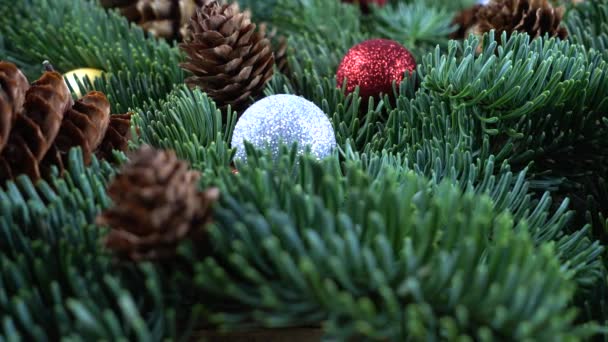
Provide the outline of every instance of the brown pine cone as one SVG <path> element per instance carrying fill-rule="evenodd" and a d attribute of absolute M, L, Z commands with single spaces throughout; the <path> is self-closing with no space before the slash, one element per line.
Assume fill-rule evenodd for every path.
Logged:
<path fill-rule="evenodd" d="M 493 29 L 500 35 L 505 30 L 509 36 L 512 32 L 525 32 L 532 38 L 543 37 L 546 33 L 551 37 L 566 38 L 568 34 L 566 28 L 560 26 L 565 10 L 561 7 L 554 8 L 547 0 L 493 0 L 478 10 L 477 17 L 477 23 L 472 31 L 480 35 Z"/>
<path fill-rule="evenodd" d="M 106 8 L 115 8 L 130 21 L 134 22 L 148 32 L 155 36 L 167 39 L 176 39 L 181 40 L 181 32 L 185 32 L 189 19 L 194 13 L 196 8 L 202 6 L 205 0 L 101 0 L 101 5 Z"/>
<path fill-rule="evenodd" d="M 52 145 L 58 133 L 65 112 L 72 104 L 70 92 L 61 75 L 53 71 L 47 71 L 39 80 L 33 83 L 26 93 L 23 111 L 19 114 L 10 134 L 8 141 L 0 156 L 0 175 L 1 179 L 12 178 L 20 174 L 27 174 L 33 179 L 38 179 L 41 175 L 39 164 L 42 160 Z"/>
<path fill-rule="evenodd" d="M 246 106 L 250 97 L 254 97 L 262 92 L 267 81 L 272 77 L 274 60 L 271 44 L 250 20 L 248 13 L 240 11 L 237 4 L 221 5 L 215 0 L 196 11 L 190 22 L 189 33 L 180 47 L 186 54 L 186 61 L 180 66 L 194 74 L 185 81 L 192 87 L 199 87 L 204 91 L 222 108 L 230 105 L 233 109 L 240 110 Z"/>
<path fill-rule="evenodd" d="M 202 228 L 212 220 L 211 206 L 219 198 L 219 191 L 215 187 L 202 192 L 197 189 L 201 173 L 188 169 L 187 163 L 178 159 L 173 151 L 159 151 L 145 145 L 132 155 L 130 160 L 112 182 L 107 191 L 115 206 L 104 211 L 97 219 L 97 224 L 110 227 L 110 231 L 103 243 L 106 247 L 119 255 L 135 261 L 164 258 L 173 256 L 179 243 L 188 238 L 202 239 L 205 235 Z"/>
<path fill-rule="evenodd" d="M 81 148 L 84 162 L 89 163 L 94 152 L 101 158 L 112 155 L 112 149 L 126 150 L 130 133 L 130 114 L 110 116 L 110 104 L 104 94 L 93 91 L 74 103 L 63 77 L 47 64 L 47 72 L 28 89 L 27 80 L 13 64 L 0 62 L 0 181 L 14 178 L 21 174 L 27 174 L 33 181 L 49 174 L 54 165 L 62 172 L 70 149 L 77 146 Z"/>

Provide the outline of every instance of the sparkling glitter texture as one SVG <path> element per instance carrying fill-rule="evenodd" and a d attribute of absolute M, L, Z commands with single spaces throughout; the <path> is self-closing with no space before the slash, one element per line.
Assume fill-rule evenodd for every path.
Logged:
<path fill-rule="evenodd" d="M 396 80 L 397 84 L 401 82 L 406 71 L 414 71 L 416 67 L 416 63 L 414 58 L 408 50 L 396 42 L 384 39 L 371 39 L 363 42 L 351 48 L 346 54 L 338 68 L 337 75 L 338 88 L 342 86 L 345 78 L 347 79 L 347 85 L 346 89 L 347 93 L 353 92 L 358 85 L 360 88 L 360 95 L 364 98 L 371 96 L 376 96 L 382 93 L 388 94 L 392 93 L 392 82 Z"/>
<path fill-rule="evenodd" d="M 235 160 L 246 160 L 246 155 L 244 142 L 247 141 L 259 149 L 269 148 L 274 157 L 278 156 L 281 142 L 288 145 L 298 142 L 298 154 L 302 153 L 308 145 L 312 154 L 320 159 L 329 156 L 336 147 L 336 141 L 333 128 L 329 120 L 323 111 L 313 103 L 301 97 L 293 95 L 272 95 L 257 102 L 248 108 L 237 122 L 235 127 L 231 144 L 236 150 Z"/>

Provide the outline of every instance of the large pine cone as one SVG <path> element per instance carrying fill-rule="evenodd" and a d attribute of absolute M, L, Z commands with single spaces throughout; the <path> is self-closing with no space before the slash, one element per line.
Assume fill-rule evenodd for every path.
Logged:
<path fill-rule="evenodd" d="M 551 37 L 566 38 L 568 34 L 566 28 L 560 26 L 565 10 L 561 7 L 554 8 L 547 0 L 492 0 L 486 5 L 480 8 L 476 17 L 477 23 L 473 29 L 473 32 L 480 35 L 493 29 L 499 34 L 506 30 L 508 35 L 514 32 L 525 32 L 532 38 L 543 37 L 546 33 Z"/>
<path fill-rule="evenodd" d="M 54 71 L 46 71 L 41 78 L 29 87 L 27 80 L 13 64 L 0 61 L 0 181 L 11 179 L 21 174 L 27 174 L 33 181 L 50 174 L 51 167 L 56 165 L 61 173 L 66 162 L 69 150 L 78 146 L 82 149 L 84 162 L 89 163 L 93 153 L 103 156 L 110 154 L 113 147 L 126 151 L 126 142 L 129 137 L 130 129 L 124 129 L 125 125 L 130 126 L 130 115 L 110 115 L 110 105 L 104 94 L 93 91 L 74 103 L 68 88 L 62 76 Z"/>
<path fill-rule="evenodd" d="M 160 151 L 144 146 L 135 153 L 109 186 L 108 192 L 115 205 L 102 213 L 97 220 L 98 224 L 110 227 L 110 231 L 105 240 L 105 247 L 130 260 L 146 260 L 163 258 L 173 256 L 179 243 L 187 238 L 201 238 L 205 236 L 203 226 L 211 221 L 211 205 L 219 198 L 219 191 L 215 188 L 200 192 L 197 188 L 201 173 L 189 170 L 186 162 L 180 161 L 172 151 Z"/>
<path fill-rule="evenodd" d="M 181 40 L 182 34 L 186 32 L 189 19 L 194 13 L 196 8 L 202 6 L 205 0 L 101 0 L 101 4 L 106 8 L 115 8 L 130 21 L 136 23 L 146 31 L 155 36 L 171 40 L 174 39 Z"/>
<path fill-rule="evenodd" d="M 198 86 L 204 91 L 222 108 L 231 105 L 232 109 L 241 110 L 247 104 L 249 97 L 256 96 L 261 93 L 267 81 L 272 77 L 274 60 L 271 44 L 250 20 L 249 13 L 240 11 L 237 4 L 220 5 L 217 1 L 213 1 L 197 10 L 190 22 L 189 33 L 180 47 L 186 54 L 186 62 L 182 63 L 181 67 L 193 73 L 186 81 L 190 86 Z"/>

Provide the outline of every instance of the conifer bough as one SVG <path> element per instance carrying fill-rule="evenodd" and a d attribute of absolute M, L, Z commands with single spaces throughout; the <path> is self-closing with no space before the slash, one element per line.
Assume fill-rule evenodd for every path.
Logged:
<path fill-rule="evenodd" d="M 147 210 L 155 204 L 166 210 L 149 216 L 184 223 L 190 219 L 174 214 L 193 193 L 217 187 L 222 195 L 214 203 L 203 249 L 191 238 L 172 240 L 163 235 L 149 246 L 129 245 L 129 251 L 161 251 L 169 240 L 171 261 L 121 262 L 102 243 L 116 228 L 95 226 L 96 216 L 120 207 L 118 198 L 106 191 L 120 169 L 93 156 L 86 165 L 83 147 L 68 150 L 64 170 L 37 182 L 23 174 L 0 188 L 0 340 L 187 340 L 199 327 L 219 333 L 320 325 L 325 340 L 585 340 L 607 330 L 608 298 L 605 252 L 608 154 L 607 95 L 608 0 L 598 0 L 567 7 L 561 23 L 569 31 L 565 40 L 523 32 L 493 32 L 461 41 L 447 40 L 456 28 L 450 24 L 456 12 L 474 4 L 474 0 L 392 1 L 363 15 L 357 6 L 329 0 L 238 0 L 257 23 L 265 22 L 280 35 L 290 36 L 289 76 L 277 72 L 260 89 L 257 96 L 288 93 L 303 96 L 323 109 L 333 123 L 341 154 L 319 162 L 308 155 L 296 160 L 294 150 L 285 146 L 275 163 L 266 152 L 248 148 L 248 161 L 235 176 L 230 168 L 233 152 L 229 145 L 237 116 L 230 109 L 219 110 L 210 90 L 186 87 L 179 63 L 184 56 L 179 47 L 147 35 L 138 27 L 89 0 L 30 0 L 0 3 L 0 53 L 3 59 L 16 62 L 30 79 L 39 73 L 41 59 L 50 58 L 64 71 L 84 66 L 105 69 L 109 76 L 84 87 L 104 91 L 112 108 L 133 109 L 138 134 L 132 144 L 172 150 L 202 176 L 195 182 L 182 181 L 187 171 L 172 172 L 172 162 L 147 163 L 132 174 L 158 187 L 128 187 L 132 193 L 181 194 L 180 200 L 140 205 Z M 362 107 L 360 93 L 345 94 L 336 86 L 335 71 L 347 49 L 369 38 L 396 39 L 416 55 L 419 68 L 398 85 L 393 102 L 387 96 Z M 19 96 L 2 81 L 0 99 L 2 111 L 18 113 Z M 142 177 L 152 166 L 172 176 Z M 572 197 L 590 204 L 571 212 Z M 141 223 L 127 228 L 148 232 L 152 229 Z M 130 130 L 126 117 L 120 127 L 121 133 Z M 118 161 L 127 162 L 124 153 L 113 152 Z M 13 80 L 14 70 L 0 77 Z M 148 216 L 138 215 L 137 222 L 147 222 Z"/>

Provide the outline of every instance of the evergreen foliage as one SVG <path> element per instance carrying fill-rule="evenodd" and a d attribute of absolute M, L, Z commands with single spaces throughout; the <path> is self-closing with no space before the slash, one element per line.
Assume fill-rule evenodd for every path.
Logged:
<path fill-rule="evenodd" d="M 4 0 L 0 2 L 0 12 L 4 15 L 0 18 L 1 34 L 6 49 L 0 52 L 0 57 L 27 66 L 26 70 L 33 70 L 32 74 L 27 75 L 31 81 L 37 79 L 41 71 L 42 61 L 49 60 L 57 70 L 63 73 L 74 69 L 87 67 L 100 69 L 108 73 L 109 81 L 99 80 L 94 86 L 86 84 L 86 89 L 95 88 L 106 93 L 112 105 L 114 112 L 125 112 L 130 108 L 142 105 L 144 101 L 150 98 L 162 98 L 173 88 L 174 84 L 183 82 L 184 73 L 178 66 L 181 57 L 178 50 L 167 43 L 146 37 L 139 27 L 129 25 L 125 19 L 116 13 L 107 13 L 93 1 L 73 1 L 27 0 L 15 2 Z"/>
<path fill-rule="evenodd" d="M 449 10 L 446 6 L 437 5 L 437 2 L 419 1 L 415 1 L 410 3 L 403 2 L 399 2 L 392 6 L 374 7 L 373 15 L 368 20 L 369 31 L 375 36 L 383 37 L 397 41 L 408 47 L 412 46 L 417 48 L 411 51 L 418 60 L 424 54 L 438 45 L 445 48 L 448 42 L 448 37 L 456 28 L 452 23 L 453 12 Z"/>
<path fill-rule="evenodd" d="M 604 0 L 598 0 L 596 1 L 587 1 L 574 7 L 568 12 L 567 23 L 571 41 L 575 43 L 584 45 L 588 48 L 591 48 L 603 54 L 605 58 L 608 57 L 608 1 Z"/>
<path fill-rule="evenodd" d="M 214 256 L 196 264 L 195 285 L 208 294 L 212 321 L 228 329 L 257 322 L 270 326 L 308 325 L 323 319 L 329 336 L 342 340 L 350 338 L 396 339 L 453 338 L 464 335 L 487 340 L 504 336 L 539 339 L 579 333 L 569 325 L 574 314 L 566 308 L 573 289 L 569 283 L 570 273 L 555 263 L 554 246 L 546 243 L 536 250 L 526 230 L 534 230 L 534 222 L 521 221 L 518 230 L 509 211 L 498 211 L 490 198 L 470 190 L 462 191 L 447 181 L 429 189 L 427 180 L 410 172 L 397 172 L 388 166 L 382 176 L 374 179 L 353 164 L 345 167 L 343 176 L 336 160 L 329 159 L 320 164 L 304 158 L 296 167 L 287 153 L 277 170 L 268 171 L 270 158 L 250 159 L 237 177 L 225 172 L 221 182 L 226 185 L 217 224 L 212 230 L 216 249 Z M 230 311 L 233 302 L 239 311 Z"/>
<path fill-rule="evenodd" d="M 32 81 L 39 76 L 41 62 L 48 58 L 60 72 L 82 67 L 103 68 L 107 77 L 80 85 L 82 89 L 98 89 L 108 94 L 114 112 L 134 111 L 132 147 L 142 144 L 171 149 L 203 173 L 200 186 L 219 186 L 221 195 L 209 233 L 212 249 L 203 254 L 187 242 L 179 247 L 180 258 L 172 263 L 124 264 L 114 259 L 100 244 L 106 230 L 93 224 L 98 212 L 111 204 L 104 189 L 126 156 L 118 153 L 114 164 L 95 160 L 86 167 L 77 149 L 72 151 L 66 173 L 35 184 L 23 176 L 0 189 L 0 340 L 173 340 L 187 337 L 196 324 L 209 324 L 225 331 L 264 327 L 322 325 L 327 339 L 451 340 L 455 339 L 580 340 L 605 331 L 608 316 L 606 260 L 603 247 L 608 241 L 608 146 L 606 142 L 608 103 L 608 24 L 608 1 L 600 0 L 569 7 L 565 21 L 570 33 L 568 41 L 544 38 L 531 41 L 527 34 L 471 36 L 463 42 L 448 41 L 452 16 L 475 1 L 390 0 L 388 5 L 364 15 L 358 6 L 327 0 L 238 0 L 242 8 L 251 9 L 254 21 L 267 23 L 288 38 L 289 75 L 277 72 L 265 90 L 265 95 L 285 93 L 300 95 L 319 105 L 334 125 L 339 148 L 332 157 L 319 161 L 309 156 L 297 157 L 293 147 L 284 147 L 277 163 L 264 152 L 248 146 L 248 162 L 236 165 L 240 173 L 232 174 L 230 141 L 237 118 L 231 108 L 223 112 L 202 92 L 182 85 L 185 74 L 177 65 L 182 58 L 176 44 L 149 37 L 139 28 L 88 0 L 0 0 L 0 59 L 18 63 Z M 419 67 L 390 93 L 368 102 L 336 85 L 335 71 L 348 48 L 371 37 L 394 38 L 416 54 Z"/>
<path fill-rule="evenodd" d="M 135 339 L 141 341 L 151 341 L 153 336 L 170 336 L 175 332 L 173 318 L 174 314 L 164 296 L 158 272 L 149 265 L 140 267 L 117 267 L 110 256 L 101 249 L 99 239 L 104 232 L 92 224 L 99 209 L 109 205 L 109 199 L 105 193 L 105 184 L 116 171 L 108 164 L 94 159 L 91 166 L 84 168 L 79 149 L 71 150 L 69 167 L 62 177 L 55 175 L 51 182 L 41 181 L 35 185 L 26 177 L 7 183 L 5 190 L 0 191 L 2 210 L 0 223 L 0 340 L 52 341 L 67 338 L 80 340 L 117 339 Z"/>
<path fill-rule="evenodd" d="M 151 100 L 138 109 L 133 121 L 138 133 L 135 143 L 145 143 L 158 148 L 169 149 L 176 151 L 178 157 L 187 160 L 193 165 L 208 168 L 227 166 L 230 162 L 232 155 L 229 145 L 236 120 L 236 116 L 229 108 L 226 113 L 226 123 L 222 122 L 222 114 L 213 101 L 198 89 L 192 90 L 182 85 L 165 99 L 157 100 Z"/>

